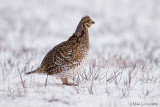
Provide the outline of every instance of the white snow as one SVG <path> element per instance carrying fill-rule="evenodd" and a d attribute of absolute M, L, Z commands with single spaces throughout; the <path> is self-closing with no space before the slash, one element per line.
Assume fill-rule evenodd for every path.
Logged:
<path fill-rule="evenodd" d="M 160 41 L 160 1 L 156 0 L 78 0 L 30 0 L 1 0 L 0 3 L 0 107 L 7 107 L 76 107 L 130 107 L 128 106 L 136 107 L 140 106 L 149 107 L 160 107 Z M 80 84 L 77 86 L 68 86 L 62 85 L 61 81 L 53 76 L 49 76 L 47 85 L 45 88 L 46 75 L 33 74 L 26 77 L 25 73 L 37 68 L 40 64 L 43 58 L 49 50 L 59 43 L 68 39 L 74 32 L 81 18 L 86 15 L 89 15 L 96 23 L 89 29 L 90 39 L 90 49 L 87 63 L 79 76 L 72 80 L 69 81 Z"/>

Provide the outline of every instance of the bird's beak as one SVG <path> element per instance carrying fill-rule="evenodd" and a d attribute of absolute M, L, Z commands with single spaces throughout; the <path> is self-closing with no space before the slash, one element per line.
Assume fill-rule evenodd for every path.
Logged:
<path fill-rule="evenodd" d="M 94 20 L 93 22 L 92 20 L 92 24 L 95 24 Z"/>

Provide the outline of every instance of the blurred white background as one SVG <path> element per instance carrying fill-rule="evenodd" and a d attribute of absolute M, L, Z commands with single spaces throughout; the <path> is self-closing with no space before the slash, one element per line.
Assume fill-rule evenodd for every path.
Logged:
<path fill-rule="evenodd" d="M 91 49 L 97 51 L 101 53 L 101 51 L 108 53 L 129 54 L 137 56 L 142 55 L 150 57 L 159 57 L 160 37 L 160 1 L 158 0 L 101 0 L 63 0 L 2 0 L 0 2 L 0 44 L 1 48 L 5 47 L 6 48 L 8 47 L 15 50 L 24 47 L 26 48 L 47 49 L 47 51 L 57 44 L 63 41 L 68 39 L 74 32 L 78 23 L 83 16 L 88 15 L 97 23 L 91 27 L 90 31 L 90 43 Z M 156 55 L 151 55 L 151 53 L 154 54 Z"/>

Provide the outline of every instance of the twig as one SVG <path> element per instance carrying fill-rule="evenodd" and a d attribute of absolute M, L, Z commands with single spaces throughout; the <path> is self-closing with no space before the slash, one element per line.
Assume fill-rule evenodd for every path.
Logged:
<path fill-rule="evenodd" d="M 45 88 L 47 86 L 48 74 L 45 82 Z"/>
<path fill-rule="evenodd" d="M 18 66 L 17 67 L 19 74 L 21 81 L 22 84 L 25 89 L 25 85 L 23 80 L 19 69 Z"/>

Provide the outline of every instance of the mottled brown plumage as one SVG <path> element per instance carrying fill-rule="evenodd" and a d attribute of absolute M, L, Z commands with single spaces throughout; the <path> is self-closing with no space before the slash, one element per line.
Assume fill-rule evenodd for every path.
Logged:
<path fill-rule="evenodd" d="M 89 48 L 89 41 L 88 28 L 94 23 L 90 17 L 88 16 L 84 16 L 86 17 L 83 17 L 78 25 L 76 30 L 75 32 L 68 40 L 61 43 L 56 46 L 51 50 L 50 50 L 44 58 L 40 66 L 37 70 L 30 72 L 26 73 L 28 74 L 37 73 L 45 73 L 48 75 L 53 75 L 58 77 L 61 78 L 62 82 L 67 85 L 72 85 L 68 82 L 68 78 L 71 78 L 75 76 L 79 73 L 81 69 L 84 65 L 88 54 Z"/>

